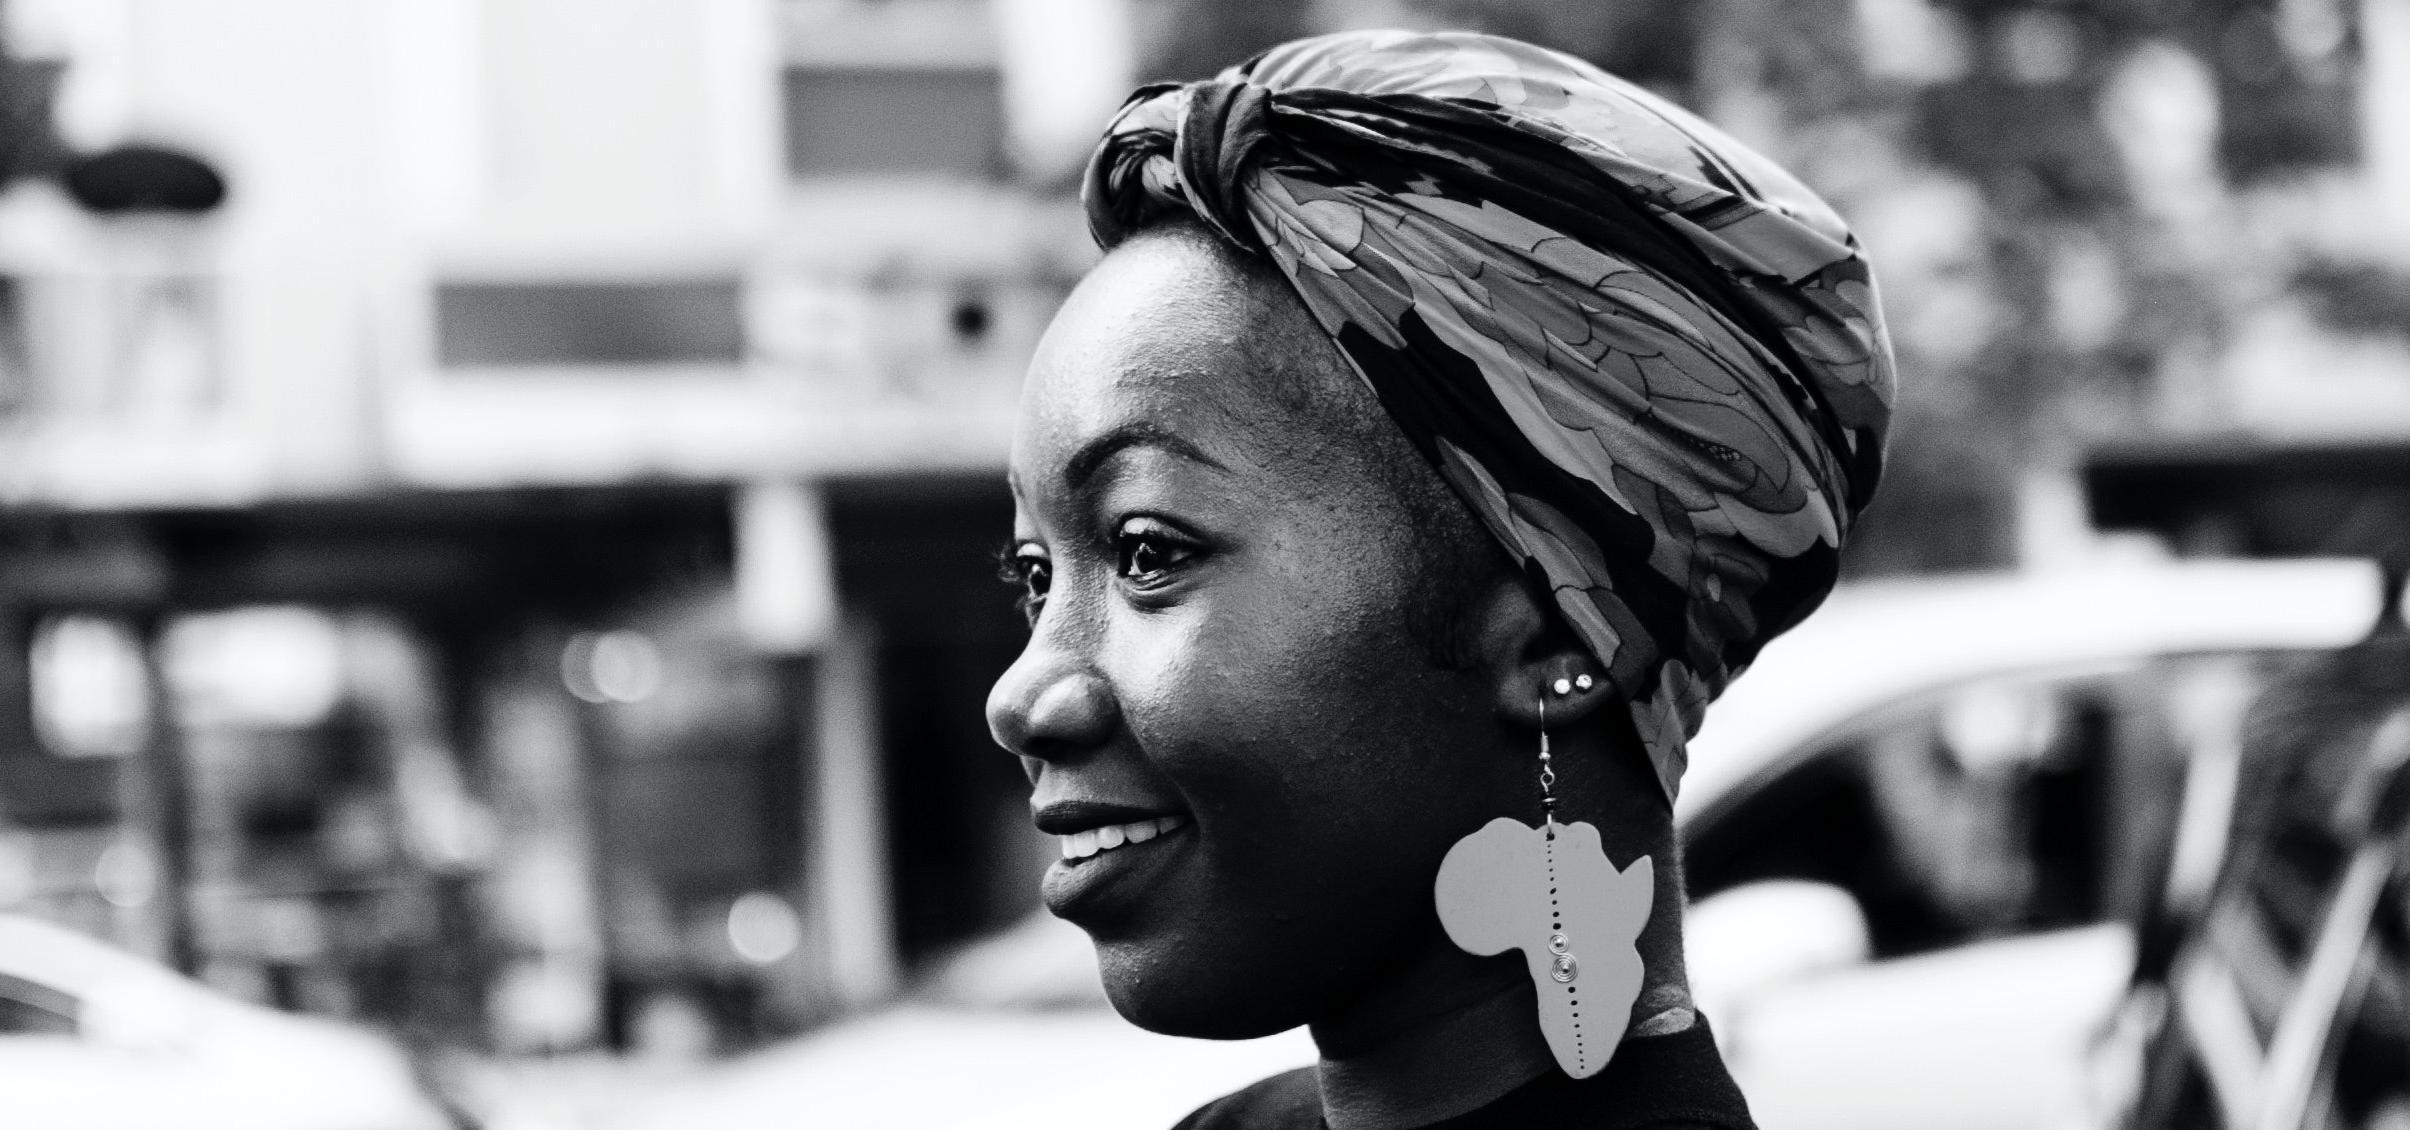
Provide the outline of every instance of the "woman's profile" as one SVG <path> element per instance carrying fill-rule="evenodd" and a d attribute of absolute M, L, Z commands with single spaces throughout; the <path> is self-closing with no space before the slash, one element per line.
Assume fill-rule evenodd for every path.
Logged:
<path fill-rule="evenodd" d="M 1576 60 L 1517 42 L 1472 34 L 1362 32 L 1291 42 L 1207 82 L 1142 88 L 1115 118 L 1092 159 L 1082 195 L 1105 258 L 1069 297 L 1033 359 L 1013 444 L 1011 572 L 1025 587 L 1032 636 L 989 700 L 990 728 L 1029 773 L 1037 822 L 1064 850 L 1043 881 L 1048 906 L 1092 935 L 1109 998 L 1128 1020 L 1162 1033 L 1238 1039 L 1309 1025 L 1321 1062 L 1209 1104 L 1182 1125 L 1224 1128 L 1483 1126 L 1748 1127 L 1750 1117 L 1685 989 L 1673 800 L 1701 712 L 1767 640 L 1809 613 L 1833 584 L 1839 547 L 1876 484 L 1893 382 L 1868 266 L 1839 218 L 1786 174 L 1686 113 Z"/>

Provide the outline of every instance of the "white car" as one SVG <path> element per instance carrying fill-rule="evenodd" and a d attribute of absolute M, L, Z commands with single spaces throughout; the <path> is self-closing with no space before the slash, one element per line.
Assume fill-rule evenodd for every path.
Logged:
<path fill-rule="evenodd" d="M 0 1123 L 27 1130 L 452 1130 L 457 1124 L 424 1095 L 404 1054 L 377 1036 L 329 1021 L 294 1016 L 249 1004 L 73 931 L 22 916 L 0 915 Z"/>
<path fill-rule="evenodd" d="M 2365 636 L 2385 610 L 2376 568 L 2356 562 L 2170 564 L 2051 574 L 1906 581 L 1846 587 L 1802 627 L 1774 643 L 1709 713 L 1677 807 L 1694 899 L 1687 932 L 1692 985 L 1761 1124 L 1791 1130 L 1978 1130 L 2064 1126 L 2083 1105 L 2086 1053 L 2122 997 L 2134 943 L 2118 916 L 2153 895 L 2187 763 L 2231 733 L 2259 670 L 2283 654 L 2343 647 Z M 1137 1031 L 1106 1010 L 1084 934 L 1043 914 L 941 966 L 927 1000 L 838 1025 L 689 1081 L 673 1093 L 596 1120 L 603 1127 L 779 1127 L 806 1113 L 818 1128 L 1165 1126 L 1206 1100 L 1315 1055 L 1303 1031 L 1238 1043 L 1174 1040 Z M 1060 1063 L 1077 1062 L 1094 1086 L 1067 1095 L 1057 1083 Z M 930 1064 L 942 1062 L 953 1086 L 920 1086 Z"/>
<path fill-rule="evenodd" d="M 2132 921 L 2159 892 L 2171 863 L 2189 780 L 2220 781 L 2197 766 L 2236 758 L 2243 711 L 2263 677 L 2291 657 L 2355 644 L 2391 613 L 2376 568 L 2359 562 L 2229 562 L 1871 585 L 1842 591 L 1796 631 L 1774 642 L 1708 713 L 1678 807 L 1694 904 L 1687 931 L 1693 987 L 1761 1124 L 1804 1130 L 2007 1130 L 2080 1124 L 2092 1104 L 2087 1063 L 2122 999 L 2133 964 Z M 2215 810 L 2229 796 L 2206 786 L 2194 800 Z"/>

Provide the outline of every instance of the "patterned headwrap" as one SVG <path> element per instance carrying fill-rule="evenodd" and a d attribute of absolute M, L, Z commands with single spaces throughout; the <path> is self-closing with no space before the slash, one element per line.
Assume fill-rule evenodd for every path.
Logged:
<path fill-rule="evenodd" d="M 1800 621 L 1832 587 L 1841 542 L 1878 480 L 1895 379 L 1872 277 L 1852 235 L 1831 209 L 1772 163 L 1673 105 L 1578 60 L 1512 40 L 1466 33 L 1354 32 L 1293 41 L 1204 82 L 1145 86 L 1125 103 L 1090 160 L 1082 193 L 1093 235 L 1108 249 L 1144 226 L 1175 216 L 1197 219 L 1247 252 L 1268 256 L 1401 428 L 1532 576 L 1553 591 L 1558 608 L 1626 704 L 1670 802 L 1705 707 L 1773 636 Z"/>

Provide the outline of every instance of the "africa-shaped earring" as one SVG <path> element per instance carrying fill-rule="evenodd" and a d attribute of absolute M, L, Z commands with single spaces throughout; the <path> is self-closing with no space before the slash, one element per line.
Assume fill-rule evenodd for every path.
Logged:
<path fill-rule="evenodd" d="M 1564 696 L 1594 685 L 1587 675 L 1553 681 L 1541 694 L 1538 780 L 1543 823 L 1536 828 L 1502 816 L 1455 843 L 1440 865 L 1434 897 L 1440 921 L 1455 945 L 1480 957 L 1520 949 L 1538 996 L 1540 1029 L 1558 1065 L 1572 1078 L 1585 1078 L 1605 1067 L 1625 1031 L 1642 983 L 1643 966 L 1635 945 L 1653 905 L 1653 862 L 1644 855 L 1619 872 L 1604 852 L 1598 829 L 1586 822 L 1557 823 L 1554 772 L 1546 722 L 1547 693 Z"/>

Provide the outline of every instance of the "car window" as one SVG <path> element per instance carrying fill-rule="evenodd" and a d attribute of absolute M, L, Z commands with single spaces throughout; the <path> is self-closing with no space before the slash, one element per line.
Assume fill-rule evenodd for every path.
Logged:
<path fill-rule="evenodd" d="M 1965 683 L 1903 700 L 1805 748 L 1772 774 L 1740 789 L 1692 824 L 1685 851 L 1686 882 L 1694 899 L 1757 879 L 1796 878 L 1833 883 L 1858 899 L 1876 956 L 1905 956 L 1978 939 L 2134 917 L 2153 895 L 2165 863 L 2185 757 L 2216 733 L 2231 732 L 2239 705 L 2268 662 L 2256 655 L 2166 658 L 2086 671 L 2030 674 Z"/>
<path fill-rule="evenodd" d="M 2177 904 L 2155 923 L 2170 935 L 2156 962 L 2146 957 L 2125 1011 L 2141 1041 L 2137 1086 L 2120 1125 L 2149 1130 L 2180 1127 L 2391 1128 L 2410 1121 L 2410 906 L 2410 701 L 2410 635 L 2386 633 L 2302 667 L 2269 689 L 2252 708 L 2216 874 L 2198 904 Z"/>
<path fill-rule="evenodd" d="M 74 1035 L 77 1029 L 75 1002 L 68 996 L 48 987 L 0 974 L 0 1037 Z"/>

